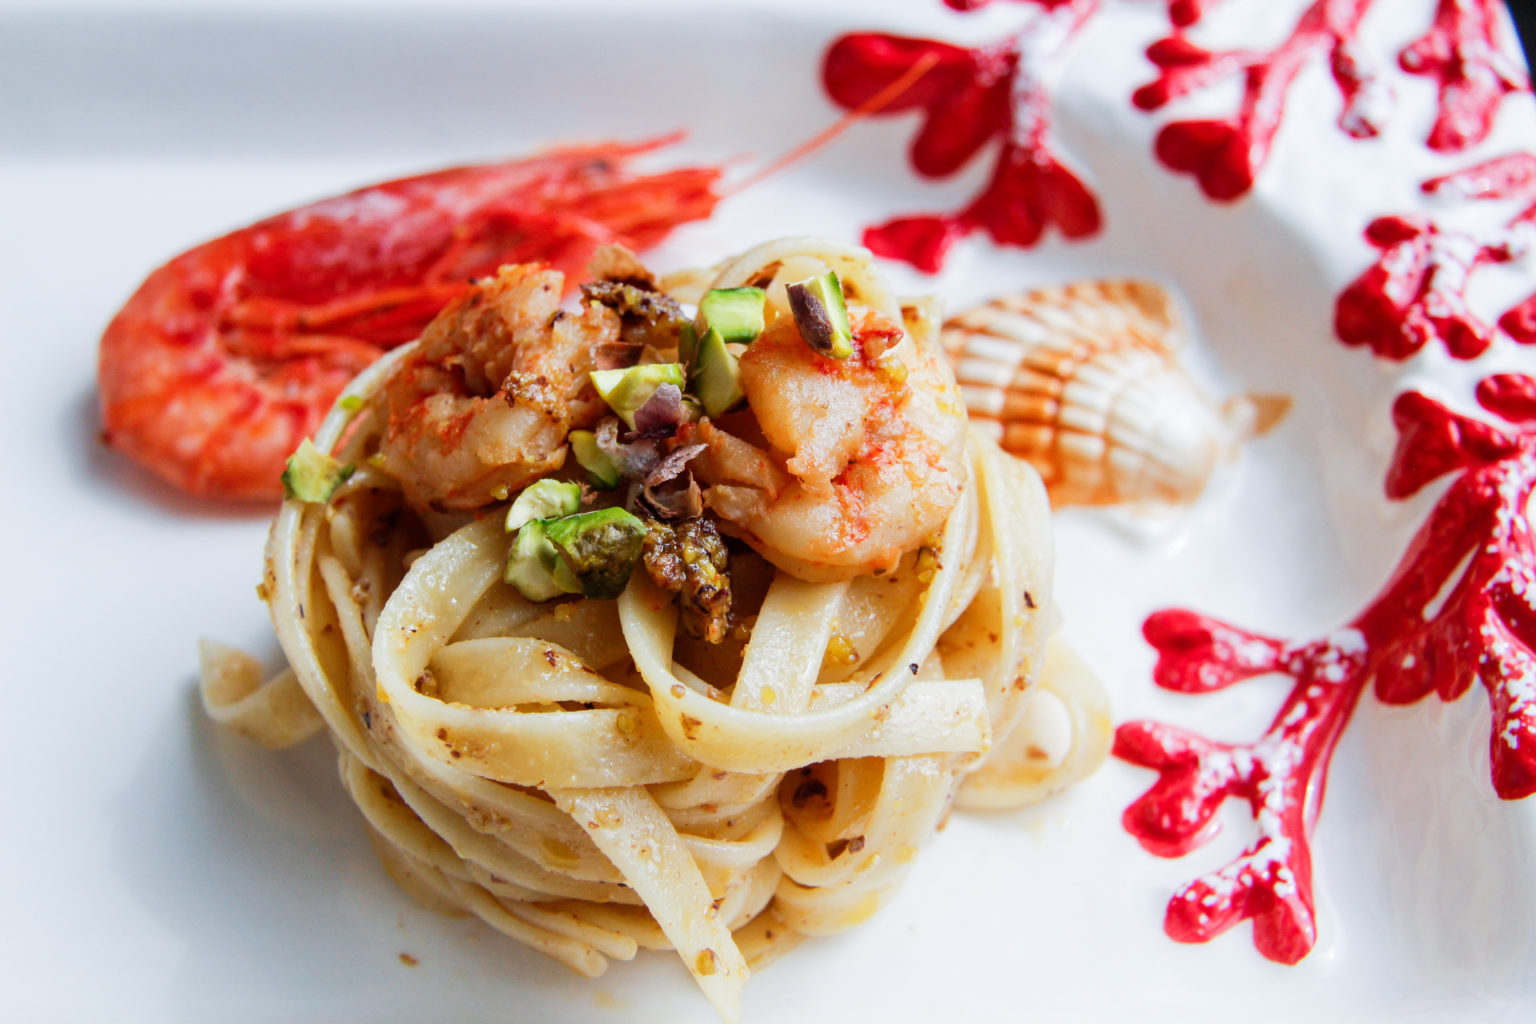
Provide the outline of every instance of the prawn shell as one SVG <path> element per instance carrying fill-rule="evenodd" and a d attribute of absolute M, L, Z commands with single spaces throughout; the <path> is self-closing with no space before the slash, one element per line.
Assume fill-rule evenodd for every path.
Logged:
<path fill-rule="evenodd" d="M 642 173 L 631 166 L 632 159 L 673 141 L 672 137 L 638 142 L 566 146 L 516 160 L 441 170 L 373 185 L 281 213 L 192 248 L 151 273 L 112 320 L 101 337 L 97 373 L 104 441 L 182 491 L 211 499 L 271 501 L 283 496 L 279 478 L 286 458 L 319 424 L 346 382 L 385 351 L 414 339 L 445 305 L 468 288 L 470 280 L 507 263 L 544 262 L 567 273 L 578 272 L 599 245 L 620 244 L 639 249 L 655 244 L 677 224 L 711 214 L 718 169 L 701 167 Z"/>
<path fill-rule="evenodd" d="M 1285 396 L 1241 395 L 1218 406 L 1196 384 L 1176 357 L 1183 343 L 1181 323 L 1170 295 L 1158 285 L 1140 280 L 1101 280 L 1039 289 L 997 298 L 947 321 L 941 340 L 956 373 L 972 422 L 1009 452 L 1030 462 L 1043 477 L 1054 505 L 1181 504 L 1197 498 L 1218 466 L 1234 457 L 1242 442 L 1271 428 L 1289 407 Z"/>

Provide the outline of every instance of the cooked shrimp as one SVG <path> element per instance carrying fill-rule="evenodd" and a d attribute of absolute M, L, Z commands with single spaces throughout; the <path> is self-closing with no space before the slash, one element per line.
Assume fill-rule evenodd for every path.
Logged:
<path fill-rule="evenodd" d="M 711 506 L 724 523 L 778 567 L 808 580 L 834 580 L 890 568 L 943 526 L 965 483 L 963 402 L 948 366 L 931 343 L 921 344 L 879 313 L 866 311 L 853 317 L 853 354 L 843 361 L 822 356 L 804 343 L 791 319 L 779 318 L 747 349 L 740 362 L 741 387 L 769 450 L 765 453 L 783 471 L 761 472 L 744 440 L 712 431 L 709 456 L 694 463 Z"/>
<path fill-rule="evenodd" d="M 667 141 L 569 146 L 519 160 L 445 170 L 387 182 L 288 211 L 193 248 L 153 272 L 113 319 L 101 338 L 98 372 L 104 440 L 184 491 L 213 498 L 274 500 L 283 493 L 278 479 L 286 459 L 302 439 L 313 434 L 347 381 L 384 352 L 417 337 L 429 320 L 473 278 L 506 263 L 544 260 L 569 273 L 579 269 L 598 245 L 616 242 L 639 249 L 657 243 L 677 224 L 709 215 L 716 201 L 714 168 L 686 168 L 643 175 L 633 168 L 633 159 Z"/>
<path fill-rule="evenodd" d="M 441 509 L 473 509 L 502 499 L 531 480 L 562 467 L 567 433 L 573 427 L 592 425 L 603 408 L 588 379 L 598 346 L 618 340 L 619 319 L 613 311 L 596 303 L 584 304 L 577 313 L 559 309 L 565 276 L 538 263 L 506 266 L 449 305 L 425 330 L 419 347 L 388 380 L 380 393 L 388 424 L 379 446 L 383 468 L 399 481 L 411 505 Z"/>

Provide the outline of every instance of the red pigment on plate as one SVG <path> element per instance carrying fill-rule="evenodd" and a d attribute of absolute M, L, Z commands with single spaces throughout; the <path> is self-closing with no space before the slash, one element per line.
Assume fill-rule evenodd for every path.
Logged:
<path fill-rule="evenodd" d="M 941 178 L 955 174 L 993 139 L 1002 141 L 992 174 L 982 192 L 960 211 L 898 217 L 865 230 L 862 242 L 878 255 L 903 260 L 928 273 L 938 272 L 955 240 L 981 229 L 1000 245 L 1033 246 L 1051 226 L 1068 238 L 1089 237 L 1101 228 L 1098 199 L 1055 154 L 1050 129 L 1054 64 L 1080 29 L 1099 9 L 1099 0 L 1029 0 L 1042 9 L 1014 35 L 984 47 L 965 48 L 938 41 L 879 33 L 854 33 L 839 37 L 825 54 L 822 82 L 834 101 L 850 110 L 859 108 L 921 60 L 933 60 L 933 68 L 880 109 L 879 116 L 919 109 L 924 116 L 910 149 L 911 166 L 924 177 Z M 974 10 L 988 0 L 946 0 L 956 10 Z"/>
<path fill-rule="evenodd" d="M 1527 235 L 1536 223 L 1536 155 L 1519 152 L 1494 158 L 1457 172 L 1426 181 L 1422 187 L 1428 194 L 1481 200 L 1514 198 L 1525 205 L 1507 222 L 1508 230 L 1507 239 L 1512 248 L 1520 248 L 1516 241 L 1522 234 Z M 1536 294 L 1532 294 L 1503 314 L 1498 321 L 1499 326 L 1515 341 L 1522 344 L 1536 343 Z"/>
<path fill-rule="evenodd" d="M 908 154 L 915 172 L 927 178 L 946 178 L 958 172 L 994 139 L 1000 143 L 991 175 L 984 189 L 959 211 L 900 216 L 866 229 L 862 240 L 873 252 L 937 273 L 955 241 L 981 229 L 1000 245 L 1033 247 L 1050 227 L 1072 240 L 1097 234 L 1103 224 L 1097 197 L 1055 150 L 1051 129 L 1054 84 L 1063 55 L 1079 32 L 1100 10 L 1102 0 L 1013 0 L 1039 9 L 1014 35 L 971 49 L 929 39 L 872 32 L 846 34 L 831 44 L 822 66 L 823 85 L 834 102 L 858 111 L 924 61 L 932 66 L 871 114 L 882 117 L 918 109 L 923 117 Z M 1344 103 L 1337 124 L 1350 138 L 1374 138 L 1382 128 L 1392 92 L 1358 46 L 1359 27 L 1375 0 L 1317 0 L 1302 14 L 1288 37 L 1272 50 L 1209 50 L 1194 43 L 1186 35 L 1219 0 L 1166 0 L 1172 34 L 1150 45 L 1146 54 L 1159 76 L 1133 93 L 1133 105 L 1149 112 L 1237 73 L 1245 79 L 1239 109 L 1230 117 L 1173 121 L 1158 131 L 1154 148 L 1158 160 L 1175 172 L 1193 175 L 1208 198 L 1232 201 L 1251 191 L 1285 115 L 1288 93 L 1301 71 L 1325 59 Z M 1429 29 L 1399 53 L 1399 65 L 1406 73 L 1432 77 L 1438 84 L 1437 117 L 1426 143 L 1437 151 L 1460 151 L 1485 139 L 1505 95 L 1529 89 L 1529 78 L 1500 44 L 1497 0 L 1441 0 Z M 943 0 L 953 10 L 969 13 L 994 0 Z"/>
<path fill-rule="evenodd" d="M 1174 33 L 1150 46 L 1146 55 L 1159 69 L 1158 77 L 1132 94 L 1134 105 L 1149 112 L 1232 74 L 1244 75 L 1243 94 L 1237 112 L 1230 117 L 1172 122 L 1160 130 L 1154 146 L 1158 159 L 1173 171 L 1192 174 L 1210 199 L 1233 200 L 1249 192 L 1265 163 L 1286 110 L 1287 96 L 1299 73 L 1311 62 L 1326 60 L 1344 103 L 1337 125 L 1351 138 L 1373 138 L 1381 129 L 1391 97 L 1389 90 L 1357 44 L 1361 23 L 1375 0 L 1317 0 L 1302 14 L 1289 36 L 1272 50 L 1208 50 L 1193 43 L 1183 32 L 1198 23 L 1211 1 L 1169 4 Z M 1438 85 L 1437 116 L 1426 143 L 1441 153 L 1460 151 L 1485 140 L 1506 94 L 1529 89 L 1528 75 L 1498 41 L 1498 0 L 1441 0 L 1429 30 L 1399 53 L 1399 65 L 1407 73 L 1434 78 Z"/>
<path fill-rule="evenodd" d="M 1186 886 L 1170 900 L 1164 927 L 1179 941 L 1206 941 L 1244 919 L 1253 919 L 1255 946 L 1269 959 L 1294 964 L 1317 940 L 1310 843 L 1333 750 L 1368 683 L 1385 703 L 1410 703 L 1435 692 L 1451 701 L 1481 679 L 1492 705 L 1491 772 L 1497 794 L 1510 800 L 1536 792 L 1536 556 L 1525 511 L 1536 483 L 1536 380 L 1502 374 L 1482 380 L 1476 396 L 1484 411 L 1504 423 L 1457 413 L 1418 391 L 1400 395 L 1393 408 L 1400 441 L 1385 483 L 1388 497 L 1401 500 L 1448 473 L 1458 473 L 1377 598 L 1352 620 L 1321 638 L 1299 643 L 1265 636 L 1186 610 L 1163 611 L 1148 618 L 1143 633 L 1159 653 L 1156 684 L 1182 693 L 1208 692 L 1260 674 L 1285 674 L 1295 684 L 1262 738 L 1246 745 L 1213 741 L 1170 725 L 1141 721 L 1117 729 L 1115 755 L 1159 772 L 1158 782 L 1124 812 L 1124 825 L 1150 852 L 1180 857 L 1215 835 L 1215 812 L 1228 797 L 1247 800 L 1260 834 L 1234 862 Z M 921 112 L 909 159 L 918 175 L 951 177 L 994 140 L 1001 142 L 992 174 L 983 191 L 960 211 L 897 217 L 865 230 L 864 243 L 875 252 L 936 273 L 956 240 L 981 229 L 1002 245 L 1031 246 L 1052 226 L 1069 239 L 1095 234 L 1102 224 L 1097 198 L 1055 153 L 1050 130 L 1056 64 L 1100 7 L 1099 0 L 1019 0 L 1039 9 L 1013 36 L 976 48 L 870 31 L 842 36 L 829 48 L 822 68 L 825 89 L 845 109 L 865 110 L 887 89 L 877 113 Z M 1338 128 L 1353 139 L 1378 135 L 1391 93 L 1358 45 L 1359 28 L 1374 0 L 1315 0 L 1275 49 L 1212 51 L 1186 36 L 1220 0 L 1166 0 L 1172 33 L 1147 49 L 1159 76 L 1132 94 L 1133 105 L 1149 112 L 1240 72 L 1243 96 L 1232 117 L 1167 123 L 1156 137 L 1155 154 L 1170 170 L 1193 175 L 1208 198 L 1231 201 L 1251 191 L 1282 121 L 1290 88 L 1307 65 L 1325 60 L 1342 99 Z M 1338 299 L 1334 324 L 1341 340 L 1401 360 L 1436 339 L 1457 359 L 1485 352 L 1498 331 L 1472 314 L 1465 297 L 1476 269 L 1516 258 L 1536 214 L 1536 157 L 1515 153 L 1424 183 L 1424 192 L 1480 199 L 1523 197 L 1527 207 L 1494 236 L 1481 239 L 1417 215 L 1378 217 L 1365 234 L 1381 255 Z M 1516 60 L 1500 49 L 1495 0 L 1441 0 L 1429 29 L 1398 54 L 1401 70 L 1438 82 L 1437 117 L 1425 143 L 1438 152 L 1458 151 L 1485 140 L 1505 96 L 1530 87 Z M 1500 318 L 1498 326 L 1519 342 L 1536 341 L 1535 294 Z M 955 11 L 974 11 L 992 0 L 944 0 Z"/>
<path fill-rule="evenodd" d="M 1378 260 L 1340 294 L 1335 306 L 1335 332 L 1348 346 L 1367 346 L 1381 358 L 1400 360 L 1411 356 L 1431 340 L 1438 340 L 1455 359 L 1471 359 L 1486 351 L 1496 332 L 1470 310 L 1465 295 L 1471 273 L 1484 264 L 1510 262 L 1518 253 L 1504 237 L 1483 241 L 1464 231 L 1443 230 L 1428 218 L 1417 216 L 1389 216 L 1375 219 L 1365 230 L 1365 239 L 1382 252 Z"/>
<path fill-rule="evenodd" d="M 1365 686 L 1373 680 L 1379 700 L 1406 705 L 1435 692 L 1449 702 L 1481 680 L 1492 704 L 1491 772 L 1494 791 L 1507 800 L 1536 793 L 1536 549 L 1525 509 L 1536 486 L 1536 379 L 1518 374 L 1486 377 L 1476 390 L 1479 404 L 1505 424 L 1458 414 L 1418 391 L 1398 396 L 1393 412 L 1400 439 L 1385 483 L 1388 497 L 1402 500 L 1446 473 L 1459 473 L 1416 536 L 1380 594 L 1352 620 L 1321 638 L 1299 643 L 1270 638 L 1183 609 L 1160 612 L 1147 619 L 1143 634 L 1160 653 L 1153 679 L 1166 689 L 1193 694 L 1212 691 L 1261 674 L 1279 673 L 1295 683 L 1264 736 L 1249 744 L 1223 744 L 1159 722 L 1134 721 L 1117 728 L 1114 755 L 1160 773 L 1157 783 L 1123 813 L 1123 824 L 1147 850 L 1162 856 L 1181 856 L 1216 834 L 1215 810 L 1229 797 L 1248 801 L 1259 835 L 1236 860 L 1182 888 L 1169 902 L 1164 929 L 1176 941 L 1205 942 L 1246 918 L 1254 921 L 1254 946 L 1269 959 L 1294 964 L 1317 942 L 1310 837 L 1323 796 L 1330 757 Z"/>
<path fill-rule="evenodd" d="M 1536 216 L 1536 155 L 1514 152 L 1423 182 L 1422 191 L 1440 200 L 1518 200 L 1522 208 L 1500 229 L 1480 236 L 1463 229 L 1449 228 L 1423 215 L 1382 216 L 1369 224 L 1364 237 L 1381 255 L 1337 297 L 1334 330 L 1345 345 L 1369 347 L 1379 357 L 1404 360 L 1435 340 L 1454 358 L 1469 359 L 1484 353 L 1498 333 L 1471 310 L 1466 297 L 1471 277 L 1484 265 L 1509 263 L 1524 254 Z M 1536 294 L 1505 312 L 1497 323 L 1516 343 L 1536 343 Z"/>
<path fill-rule="evenodd" d="M 1142 110 L 1152 111 L 1238 71 L 1246 79 L 1239 111 L 1229 118 L 1177 121 L 1162 127 L 1155 141 L 1156 158 L 1172 170 L 1193 175 L 1208 198 L 1232 201 L 1248 192 L 1265 162 L 1285 111 L 1287 93 L 1302 70 L 1314 60 L 1327 59 L 1345 104 L 1338 123 L 1347 134 L 1357 138 L 1374 136 L 1379 130 L 1384 89 L 1354 46 L 1360 22 L 1373 0 L 1319 0 L 1304 13 L 1288 38 L 1272 51 L 1211 51 L 1194 44 L 1180 31 L 1151 45 L 1146 55 L 1159 69 L 1158 78 L 1133 93 L 1133 103 Z M 1199 10 L 1182 12 L 1187 19 L 1179 28 L 1198 22 Z"/>
<path fill-rule="evenodd" d="M 1530 90 L 1529 77 L 1517 59 L 1502 50 L 1498 38 L 1500 0 L 1440 0 L 1432 25 L 1425 35 L 1400 51 L 1399 66 L 1408 73 L 1434 78 L 1439 90 L 1439 111 L 1427 141 L 1430 148 L 1440 152 L 1459 152 L 1486 139 L 1502 99 L 1509 93 Z"/>

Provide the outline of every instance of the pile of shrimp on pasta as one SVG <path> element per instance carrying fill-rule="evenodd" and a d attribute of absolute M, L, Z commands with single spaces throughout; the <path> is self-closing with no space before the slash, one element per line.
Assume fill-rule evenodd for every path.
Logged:
<path fill-rule="evenodd" d="M 431 907 L 467 912 L 588 977 L 642 949 L 674 949 L 724 1020 L 736 1020 L 748 972 L 801 940 L 864 922 L 888 896 L 952 808 L 1003 808 L 1031 802 L 1089 773 L 1107 750 L 1108 714 L 1094 680 L 1055 639 L 1047 497 L 1035 472 L 968 427 L 961 395 L 938 347 L 933 304 L 895 299 L 865 251 L 811 238 L 764 244 L 715 268 L 661 284 L 625 250 L 601 249 L 573 299 L 560 273 L 538 264 L 504 266 L 445 309 L 417 341 L 385 356 L 350 384 L 315 439 L 289 460 L 286 501 L 271 531 L 263 590 L 291 669 L 262 684 L 249 658 L 206 646 L 204 694 L 215 716 L 277 746 L 324 725 L 339 747 L 341 774 L 392 877 Z"/>

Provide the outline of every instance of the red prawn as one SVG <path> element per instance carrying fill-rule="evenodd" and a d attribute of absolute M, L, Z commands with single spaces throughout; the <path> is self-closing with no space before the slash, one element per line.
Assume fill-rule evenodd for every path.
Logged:
<path fill-rule="evenodd" d="M 679 224 L 709 216 L 717 201 L 718 168 L 690 167 L 650 174 L 634 173 L 628 161 L 672 139 L 631 144 L 609 143 L 564 147 L 503 163 L 453 168 L 370 186 L 268 218 L 182 253 L 152 273 L 111 321 L 101 339 L 97 371 L 105 440 L 179 488 L 195 495 L 238 500 L 276 500 L 283 463 L 302 439 L 312 434 L 346 383 L 384 351 L 410 340 L 473 279 L 506 263 L 545 262 L 569 276 L 581 270 L 599 244 L 617 244 L 638 250 L 657 243 Z"/>

